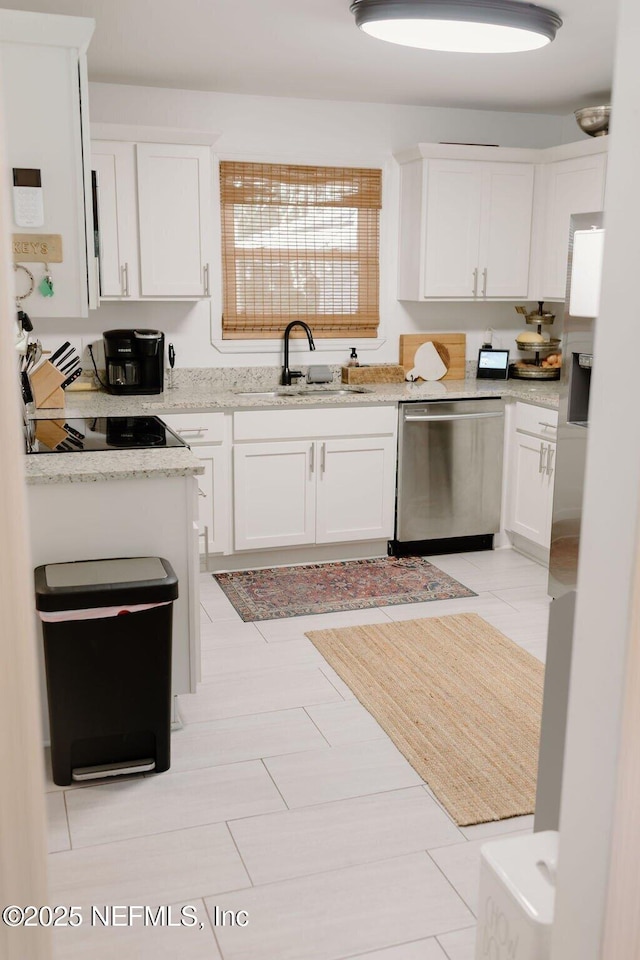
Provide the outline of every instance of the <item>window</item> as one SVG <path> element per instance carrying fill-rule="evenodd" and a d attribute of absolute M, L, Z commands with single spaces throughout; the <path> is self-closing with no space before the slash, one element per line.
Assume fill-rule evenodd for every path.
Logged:
<path fill-rule="evenodd" d="M 233 162 L 221 162 L 222 249 L 224 298 L 222 331 L 224 339 L 254 339 L 279 337 L 292 319 L 307 321 L 316 338 L 376 337 L 379 320 L 379 213 L 381 205 L 381 170 Z"/>

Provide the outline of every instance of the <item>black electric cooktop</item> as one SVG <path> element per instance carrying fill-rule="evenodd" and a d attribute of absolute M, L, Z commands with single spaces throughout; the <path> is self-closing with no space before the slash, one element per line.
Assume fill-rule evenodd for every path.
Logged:
<path fill-rule="evenodd" d="M 182 447 L 188 445 L 156 416 L 146 417 L 108 417 L 73 419 L 42 419 L 29 421 L 26 427 L 26 453 L 50 453 L 91 452 L 105 450 Z"/>

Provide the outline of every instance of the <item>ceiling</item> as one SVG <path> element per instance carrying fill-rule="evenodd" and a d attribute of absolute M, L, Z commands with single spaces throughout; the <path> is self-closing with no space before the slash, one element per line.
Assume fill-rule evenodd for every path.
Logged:
<path fill-rule="evenodd" d="M 616 0 L 560 0 L 549 3 L 565 21 L 554 42 L 541 50 L 518 54 L 468 55 L 422 51 L 386 43 L 366 36 L 356 28 L 347 0 L 0 0 L 0 7 L 95 17 L 98 25 L 89 50 L 89 75 L 96 81 L 259 95 L 475 108 L 563 114 L 582 106 L 610 101 L 616 13 Z"/>

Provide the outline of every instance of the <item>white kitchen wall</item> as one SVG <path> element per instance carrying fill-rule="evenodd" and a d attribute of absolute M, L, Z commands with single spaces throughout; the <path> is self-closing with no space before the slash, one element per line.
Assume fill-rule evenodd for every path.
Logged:
<path fill-rule="evenodd" d="M 382 166 L 385 174 L 381 235 L 381 342 L 374 348 L 358 349 L 363 362 L 390 362 L 398 359 L 398 335 L 403 332 L 467 332 L 469 358 L 474 357 L 487 327 L 495 328 L 494 346 L 511 346 L 520 325 L 511 304 L 408 304 L 396 300 L 398 172 L 392 153 L 420 142 L 471 142 L 513 147 L 548 147 L 566 140 L 566 118 L 559 116 L 363 103 L 272 98 L 96 83 L 90 85 L 90 121 L 207 130 L 220 134 L 213 153 L 224 158 L 272 161 Z M 177 366 L 219 366 L 281 363 L 279 344 L 266 345 L 257 353 L 220 351 L 212 342 L 221 313 L 219 262 L 213 271 L 213 304 L 128 303 L 106 304 L 90 315 L 89 321 L 48 321 L 38 324 L 38 333 L 48 346 L 70 338 L 78 348 L 100 337 L 103 330 L 115 327 L 151 326 L 163 330 L 176 349 Z M 314 362 L 338 363 L 347 359 L 349 343 L 336 350 L 324 350 L 320 340 Z M 312 357 L 300 344 L 294 347 L 303 363 Z"/>

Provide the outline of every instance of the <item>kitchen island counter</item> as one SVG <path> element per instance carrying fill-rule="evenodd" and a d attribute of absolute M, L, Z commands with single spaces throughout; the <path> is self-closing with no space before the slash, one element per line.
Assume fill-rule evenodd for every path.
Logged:
<path fill-rule="evenodd" d="M 187 446 L 165 449 L 149 449 L 62 453 L 25 455 L 25 475 L 27 484 L 94 483 L 100 481 L 115 480 L 188 477 L 204 474 L 204 467 Z"/>

